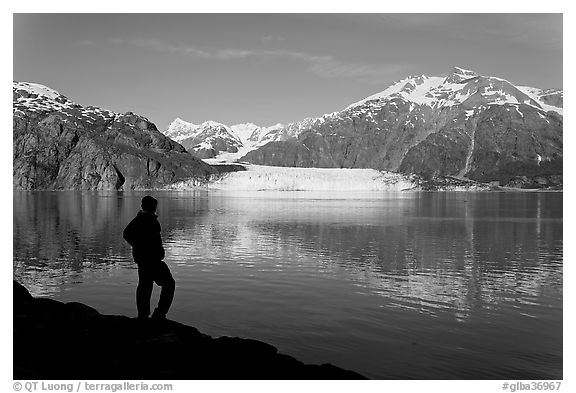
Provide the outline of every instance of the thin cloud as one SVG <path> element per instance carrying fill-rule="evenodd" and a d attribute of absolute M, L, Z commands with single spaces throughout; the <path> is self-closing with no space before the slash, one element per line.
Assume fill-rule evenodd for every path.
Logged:
<path fill-rule="evenodd" d="M 139 39 L 127 41 L 128 40 L 114 39 L 113 44 L 127 44 L 144 49 L 153 50 L 158 52 L 171 53 L 194 56 L 205 59 L 226 61 L 227 60 L 240 59 L 256 55 L 254 51 L 246 50 L 224 49 L 220 49 L 209 51 L 190 46 L 182 45 L 173 45 L 162 41 L 151 39 Z"/>
<path fill-rule="evenodd" d="M 405 66 L 395 65 L 379 66 L 345 62 L 337 59 L 332 56 L 324 56 L 312 55 L 302 52 L 296 52 L 281 50 L 275 51 L 261 51 L 256 55 L 272 57 L 272 56 L 296 59 L 302 61 L 308 65 L 307 70 L 318 76 L 325 78 L 345 78 L 356 79 L 368 82 L 381 82 L 390 78 L 390 76 L 394 75 L 405 68 Z"/>
<path fill-rule="evenodd" d="M 381 82 L 405 70 L 407 66 L 399 65 L 388 65 L 384 66 L 345 62 L 328 55 L 315 55 L 304 52 L 281 50 L 250 50 L 228 49 L 216 49 L 208 50 L 186 45 L 174 45 L 166 42 L 149 39 L 127 40 L 114 39 L 114 44 L 129 44 L 141 48 L 166 53 L 171 53 L 191 56 L 203 59 L 219 61 L 230 61 L 251 58 L 280 58 L 296 60 L 300 61 L 307 65 L 307 71 L 324 78 L 348 78 L 368 82 Z"/>

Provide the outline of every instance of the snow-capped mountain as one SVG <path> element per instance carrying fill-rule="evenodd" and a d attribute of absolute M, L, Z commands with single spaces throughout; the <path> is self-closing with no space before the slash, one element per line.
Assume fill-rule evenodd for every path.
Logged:
<path fill-rule="evenodd" d="M 262 127 L 249 123 L 230 126 L 211 121 L 196 125 L 177 118 L 162 135 L 147 118 L 129 112 L 121 114 L 97 107 L 79 105 L 53 89 L 36 83 L 14 82 L 13 87 L 13 180 L 15 189 L 129 189 L 161 186 L 178 180 L 215 173 L 216 169 L 193 157 L 186 150 L 201 158 L 212 158 L 213 162 L 247 161 L 255 164 L 298 167 L 367 168 L 418 175 L 426 178 L 445 176 L 517 186 L 550 187 L 562 184 L 563 143 L 563 90 L 516 86 L 506 80 L 455 67 L 449 74 L 442 76 L 416 76 L 406 78 L 339 111 L 285 125 Z"/>
<path fill-rule="evenodd" d="M 234 160 L 269 142 L 285 140 L 296 135 L 288 133 L 283 125 L 279 124 L 268 127 L 261 127 L 251 123 L 240 124 L 229 126 L 213 121 L 207 121 L 198 125 L 177 118 L 170 125 L 164 134 L 183 145 L 187 150 L 199 158 L 208 159 L 221 156 L 229 160 Z"/>
<path fill-rule="evenodd" d="M 186 149 L 197 157 L 202 158 L 211 158 L 222 152 L 236 153 L 243 144 L 241 139 L 233 132 L 231 128 L 223 124 L 213 121 L 207 121 L 198 125 L 187 122 L 177 117 L 163 134 L 181 143 Z"/>
<path fill-rule="evenodd" d="M 230 128 L 234 134 L 239 138 L 244 145 L 254 144 L 251 142 L 256 142 L 261 139 L 263 133 L 266 133 L 266 128 L 261 127 L 256 125 L 252 123 L 244 123 L 230 126 Z"/>
<path fill-rule="evenodd" d="M 36 83 L 13 82 L 13 189 L 111 189 L 124 190 L 157 187 L 187 178 L 215 173 L 215 169 L 187 153 L 184 148 L 159 132 L 154 124 L 144 117 L 129 112 L 122 114 L 91 106 L 79 105 L 53 89 Z"/>
<path fill-rule="evenodd" d="M 257 164 L 285 166 L 369 168 L 419 174 L 426 177 L 449 175 L 487 182 L 495 180 L 505 185 L 519 177 L 539 177 L 538 182 L 556 182 L 550 177 L 562 174 L 563 91 L 554 89 L 544 90 L 531 87 L 517 86 L 501 78 L 480 75 L 475 72 L 455 67 L 447 76 L 413 76 L 394 83 L 384 90 L 350 105 L 343 110 L 289 125 L 283 128 L 298 138 L 266 144 L 240 159 Z"/>
<path fill-rule="evenodd" d="M 349 106 L 347 109 L 368 105 L 378 105 L 395 98 L 400 98 L 411 103 L 438 108 L 460 105 L 471 108 L 481 105 L 501 104 L 527 104 L 543 110 L 553 110 L 562 115 L 562 92 L 551 90 L 545 92 L 539 89 L 527 87 L 517 87 L 504 79 L 493 77 L 482 77 L 475 72 L 456 67 L 447 77 L 432 77 L 424 75 L 406 78 L 393 84 L 382 92 L 375 94 Z M 555 94 L 560 96 L 560 101 L 555 102 L 556 106 L 548 104 L 543 97 Z"/>

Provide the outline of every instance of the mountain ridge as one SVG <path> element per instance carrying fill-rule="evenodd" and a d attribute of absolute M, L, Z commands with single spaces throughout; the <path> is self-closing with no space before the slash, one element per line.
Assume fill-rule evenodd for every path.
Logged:
<path fill-rule="evenodd" d="M 189 152 L 202 159 L 210 159 L 223 154 L 237 158 L 271 141 L 283 140 L 289 138 L 283 125 L 279 123 L 268 127 L 262 127 L 252 123 L 242 123 L 229 126 L 215 121 L 209 120 L 200 124 L 196 124 L 176 118 L 163 133 L 168 137 L 181 143 Z"/>
<path fill-rule="evenodd" d="M 518 176 L 549 175 L 561 174 L 562 139 L 563 91 L 558 89 L 542 89 L 525 86 L 516 86 L 502 78 L 482 75 L 460 67 L 454 67 L 446 76 L 410 76 L 393 83 L 381 92 L 373 94 L 338 111 L 281 126 L 273 132 L 274 137 L 247 145 L 235 146 L 236 152 L 212 150 L 209 158 L 215 161 L 241 161 L 264 165 L 314 167 L 370 168 L 418 174 L 426 177 L 447 175 L 487 182 L 501 181 L 505 184 Z M 487 127 L 482 124 L 484 113 L 491 113 L 507 123 L 504 128 L 514 130 L 514 140 L 521 140 L 521 153 L 508 141 L 489 151 L 476 151 L 487 147 L 475 140 L 479 123 L 482 129 L 478 136 L 484 139 Z M 486 169 L 495 165 L 499 170 L 491 174 Z M 505 132 L 499 132 L 499 140 L 508 138 Z M 552 144 L 549 137 L 540 134 L 554 133 Z M 533 143 L 528 140 L 535 137 L 534 130 L 539 135 Z M 197 138 L 194 142 L 199 146 L 204 142 Z M 550 161 L 554 161 L 555 169 L 550 170 Z M 491 155 L 499 155 L 495 158 L 484 161 Z M 502 108 L 513 115 L 501 113 Z M 546 130 L 548 124 L 556 131 Z M 187 150 L 195 154 L 193 146 Z M 380 145 L 381 149 L 374 148 L 373 144 Z"/>
<path fill-rule="evenodd" d="M 210 120 L 197 125 L 177 117 L 163 134 L 145 117 L 129 112 L 121 114 L 93 106 L 81 106 L 52 88 L 33 82 L 13 82 L 13 189 L 119 189 L 152 188 L 199 177 L 206 178 L 219 171 L 202 160 L 212 163 L 246 162 L 259 165 L 323 168 L 364 168 L 418 175 L 426 179 L 446 176 L 507 186 L 557 187 L 562 185 L 563 139 L 563 90 L 514 85 L 505 79 L 483 75 L 455 66 L 446 76 L 411 76 L 393 83 L 381 92 L 366 97 L 338 111 L 284 125 L 261 127 L 253 123 L 243 123 L 230 126 Z"/>
<path fill-rule="evenodd" d="M 497 182 L 502 185 L 520 181 L 557 186 L 562 174 L 563 91 L 556 89 L 541 89 L 524 86 L 519 87 L 502 78 L 486 76 L 455 66 L 446 76 L 434 77 L 424 75 L 405 78 L 392 84 L 384 90 L 356 102 L 339 111 L 289 124 L 275 132 L 276 139 L 250 150 L 244 156 L 224 155 L 220 157 L 262 165 L 339 168 L 368 168 L 414 174 L 429 178 L 437 176 L 450 176 L 484 182 Z"/>
<path fill-rule="evenodd" d="M 122 114 L 96 107 L 79 105 L 53 89 L 37 83 L 25 82 L 13 82 L 13 189 L 18 190 L 67 189 L 98 190 L 109 189 L 121 190 L 156 188 L 182 179 L 198 177 L 203 178 L 218 171 L 186 152 L 183 147 L 158 131 L 155 125 L 146 118 L 130 112 Z"/>

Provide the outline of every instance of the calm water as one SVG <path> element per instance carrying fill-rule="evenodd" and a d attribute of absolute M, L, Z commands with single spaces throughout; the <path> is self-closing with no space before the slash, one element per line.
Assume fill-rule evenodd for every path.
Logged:
<path fill-rule="evenodd" d="M 562 310 L 563 246 L 561 193 L 385 193 L 343 197 L 303 193 L 156 192 L 167 260 L 177 283 L 175 302 L 169 316 L 214 336 L 225 335 L 259 339 L 277 346 L 279 350 L 308 363 L 333 363 L 373 378 L 420 379 L 562 379 Z M 14 276 L 36 294 L 61 300 L 86 302 L 103 313 L 135 315 L 136 267 L 120 232 L 139 209 L 142 193 L 14 192 Z M 156 288 L 152 302 L 159 296 Z"/>

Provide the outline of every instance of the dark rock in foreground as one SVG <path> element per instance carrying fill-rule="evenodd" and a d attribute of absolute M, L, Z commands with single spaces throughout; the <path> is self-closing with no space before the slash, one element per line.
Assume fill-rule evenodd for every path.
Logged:
<path fill-rule="evenodd" d="M 327 364 L 319 365 L 307 365 L 289 356 L 278 353 L 274 346 L 255 340 L 227 337 L 213 338 L 201 333 L 195 328 L 172 321 L 142 321 L 124 316 L 103 315 L 93 308 L 77 302 L 64 303 L 48 298 L 35 298 L 21 285 L 14 280 L 14 338 L 14 379 L 135 379 L 143 380 L 166 379 L 182 380 L 203 379 L 364 379 L 362 375 Z"/>

